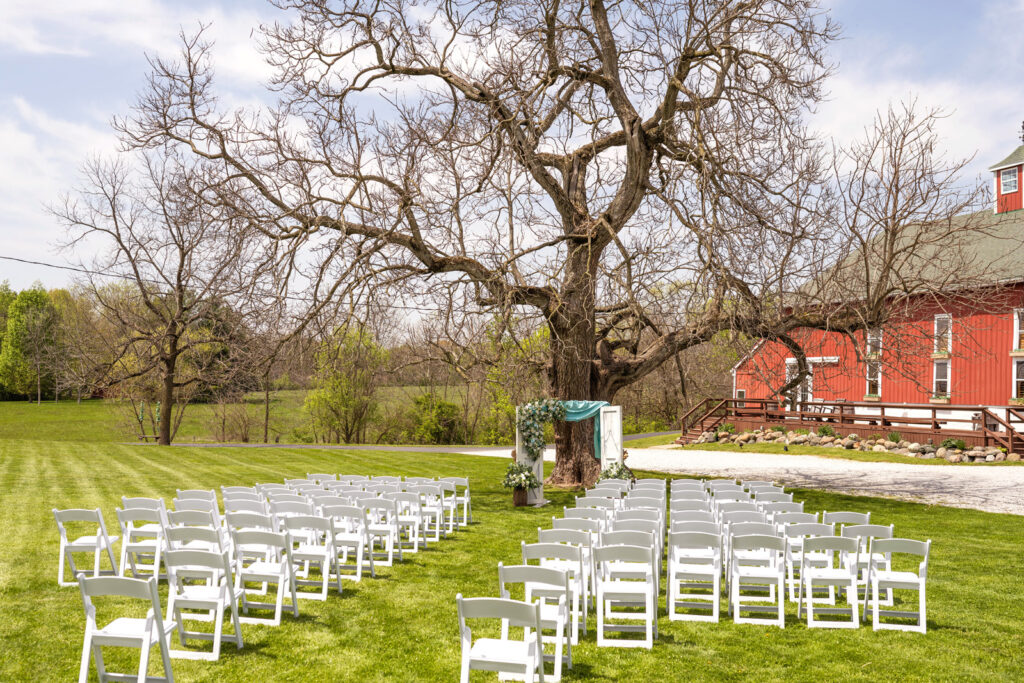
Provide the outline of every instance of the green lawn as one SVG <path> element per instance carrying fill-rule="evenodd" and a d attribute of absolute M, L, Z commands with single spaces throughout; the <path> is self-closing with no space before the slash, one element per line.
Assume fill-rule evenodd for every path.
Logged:
<path fill-rule="evenodd" d="M 572 491 L 546 491 L 553 504 L 545 509 L 515 509 L 497 483 L 506 464 L 504 459 L 450 455 L 302 449 L 165 448 L 64 442 L 0 440 L 0 520 L 4 541 L 0 562 L 0 681 L 73 679 L 77 672 L 84 621 L 78 590 L 56 587 L 57 532 L 50 510 L 54 507 L 102 507 L 109 525 L 115 523 L 114 509 L 122 494 L 172 497 L 175 489 L 275 481 L 313 471 L 421 475 L 468 475 L 472 481 L 475 525 L 361 584 L 346 582 L 343 598 L 332 593 L 326 604 L 302 600 L 300 620 L 285 616 L 281 627 L 242 626 L 247 645 L 240 652 L 226 645 L 219 663 L 174 660 L 175 677 L 181 681 L 456 680 L 458 671 L 459 645 L 454 595 L 495 595 L 497 562 L 516 563 L 520 539 L 535 540 L 537 531 L 572 500 Z M 898 535 L 935 541 L 928 587 L 929 631 L 927 635 L 888 632 L 807 630 L 789 606 L 787 629 L 732 624 L 727 617 L 718 625 L 660 621 L 661 636 L 652 651 L 595 647 L 593 629 L 574 651 L 575 667 L 567 679 L 604 681 L 737 680 L 748 676 L 763 680 L 1021 680 L 1024 671 L 1018 645 L 1024 635 L 1024 609 L 1019 600 L 1021 517 L 799 490 L 809 509 L 872 510 L 874 522 L 895 523 Z M 114 670 L 127 670 L 136 660 L 131 652 L 114 652 L 105 657 Z"/>
<path fill-rule="evenodd" d="M 660 446 L 673 444 L 678 437 L 678 433 L 674 433 L 669 435 L 647 437 L 643 438 L 624 441 L 624 446 L 627 450 L 630 448 L 647 448 L 655 446 Z"/>
<path fill-rule="evenodd" d="M 1024 466 L 1024 461 L 981 463 L 951 463 L 941 458 L 923 459 L 887 452 L 876 452 L 803 445 L 789 445 L 788 450 L 784 450 L 784 444 L 769 443 L 755 444 L 740 448 L 734 444 L 691 444 L 682 446 L 678 449 L 686 450 L 799 455 L 812 455 L 821 457 L 852 460 L 866 462 L 885 462 L 918 465 L 979 467 L 984 466 Z M 627 449 L 631 444 L 627 442 Z"/>

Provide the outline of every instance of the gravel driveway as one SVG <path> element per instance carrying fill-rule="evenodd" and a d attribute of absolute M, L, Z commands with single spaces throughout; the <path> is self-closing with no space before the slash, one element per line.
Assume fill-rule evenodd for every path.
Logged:
<path fill-rule="evenodd" d="M 806 456 L 652 448 L 646 449 L 629 448 L 628 464 L 635 469 L 706 476 L 772 480 L 789 485 L 873 496 L 887 497 L 995 512 L 1024 515 L 1024 466 L 941 466 L 859 461 Z M 549 448 L 544 456 L 546 460 L 554 460 L 554 450 Z M 467 453 L 486 454 L 467 449 Z"/>

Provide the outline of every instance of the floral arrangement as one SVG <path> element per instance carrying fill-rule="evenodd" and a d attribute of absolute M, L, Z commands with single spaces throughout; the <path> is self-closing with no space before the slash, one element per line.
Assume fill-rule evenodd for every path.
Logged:
<path fill-rule="evenodd" d="M 622 462 L 616 463 L 601 471 L 597 481 L 613 479 L 631 481 L 635 479 L 633 472 Z"/>
<path fill-rule="evenodd" d="M 510 463 L 502 482 L 502 486 L 507 489 L 532 489 L 541 485 L 534 473 L 531 466 L 521 463 Z"/>
<path fill-rule="evenodd" d="M 523 405 L 519 409 L 517 425 L 520 433 L 520 437 L 528 459 L 532 462 L 541 456 L 545 447 L 544 432 L 544 425 L 549 422 L 564 419 L 566 414 L 565 406 L 561 401 L 554 399 L 539 399 Z"/>

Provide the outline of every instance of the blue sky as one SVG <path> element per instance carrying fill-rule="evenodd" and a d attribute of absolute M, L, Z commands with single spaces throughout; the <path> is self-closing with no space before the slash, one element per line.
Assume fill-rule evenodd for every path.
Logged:
<path fill-rule="evenodd" d="M 76 182 L 77 169 L 88 156 L 110 152 L 116 143 L 108 127 L 111 116 L 126 112 L 146 76 L 145 54 L 173 55 L 179 28 L 194 29 L 200 21 L 212 24 L 220 93 L 229 105 L 256 102 L 269 71 L 255 50 L 252 32 L 260 23 L 279 17 L 276 9 L 258 0 L 221 1 L 169 0 L 0 0 L 0 255 L 60 263 L 66 258 L 55 249 L 65 234 L 43 208 Z M 1024 114 L 1024 50 L 1020 26 L 1024 24 L 1024 0 L 824 0 L 843 30 L 843 39 L 832 46 L 831 54 L 839 70 L 829 84 L 830 101 L 821 106 L 813 121 L 815 126 L 841 143 L 859 134 L 877 109 L 913 96 L 924 106 L 941 106 L 951 113 L 941 126 L 947 153 L 955 157 L 977 154 L 969 175 L 987 177 L 985 168 L 1014 149 Z M 68 272 L 0 261 L 0 278 L 19 290 L 40 279 L 47 287 L 68 284 Z"/>

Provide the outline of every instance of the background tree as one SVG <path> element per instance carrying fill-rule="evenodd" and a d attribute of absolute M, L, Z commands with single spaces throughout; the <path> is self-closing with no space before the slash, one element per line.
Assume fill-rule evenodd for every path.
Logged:
<path fill-rule="evenodd" d="M 86 240 L 101 250 L 88 270 L 94 273 L 87 284 L 111 330 L 111 358 L 106 367 L 105 381 L 110 385 L 137 386 L 159 402 L 158 444 L 169 444 L 190 396 L 214 387 L 234 371 L 232 359 L 245 328 L 245 320 L 260 308 L 250 297 L 263 276 L 275 266 L 260 240 L 200 199 L 205 181 L 203 168 L 169 154 L 157 152 L 138 156 L 122 156 L 110 162 L 95 161 L 85 166 L 85 185 L 54 211 L 69 226 L 72 247 Z M 109 277 L 119 278 L 122 284 L 111 286 Z"/>
<path fill-rule="evenodd" d="M 25 395 L 33 393 L 40 404 L 44 385 L 48 388 L 52 380 L 49 370 L 50 349 L 54 346 L 57 328 L 57 315 L 48 292 L 37 282 L 32 288 L 20 292 L 8 308 L 3 347 L 0 351 L 0 381 L 11 391 Z"/>
<path fill-rule="evenodd" d="M 935 191 L 949 189 L 961 164 L 937 159 L 927 144 L 932 118 L 897 117 L 848 152 L 856 162 L 832 153 L 807 130 L 807 114 L 821 98 L 829 68 L 824 48 L 837 35 L 825 12 L 808 0 L 618 2 L 610 5 L 602 0 L 434 3 L 281 2 L 290 23 L 269 25 L 262 36 L 280 101 L 267 113 L 219 111 L 207 46 L 200 36 L 185 40 L 181 62 L 154 60 L 154 72 L 133 116 L 118 124 L 127 144 L 142 147 L 180 146 L 218 166 L 225 181 L 211 188 L 210 199 L 281 241 L 339 264 L 322 272 L 385 297 L 449 297 L 453 309 L 538 321 L 549 333 L 548 392 L 561 399 L 610 399 L 686 349 L 703 345 L 725 330 L 790 344 L 804 375 L 807 362 L 790 332 L 803 327 L 854 329 L 884 317 L 883 287 L 834 278 L 828 298 L 795 295 L 843 256 L 858 235 L 871 242 L 910 222 L 961 212 L 977 195 L 973 189 L 935 201 Z M 558 424 L 553 483 L 577 484 L 597 477 L 589 422 Z M 901 188 L 888 214 L 857 211 L 883 195 L 855 191 L 891 182 Z M 881 252 L 883 278 L 900 259 L 894 250 Z M 901 282 L 903 289 L 920 289 L 916 276 Z"/>

